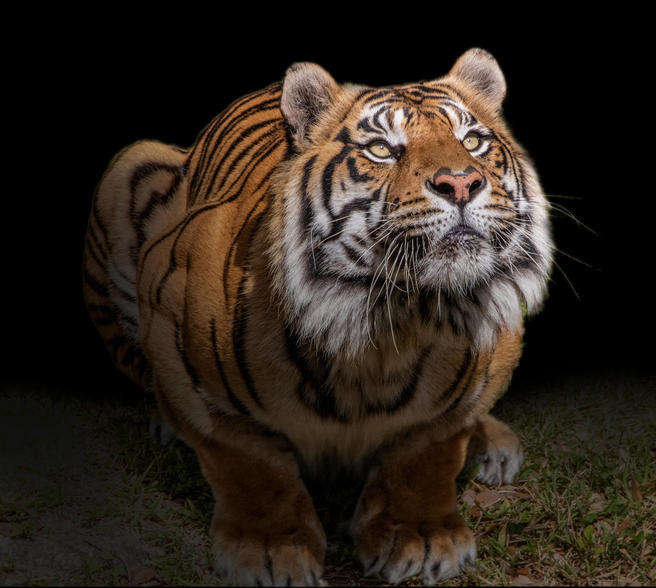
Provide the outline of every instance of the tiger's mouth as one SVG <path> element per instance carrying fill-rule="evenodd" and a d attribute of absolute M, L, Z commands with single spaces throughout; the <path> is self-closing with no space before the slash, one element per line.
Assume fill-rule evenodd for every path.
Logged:
<path fill-rule="evenodd" d="M 448 242 L 449 243 L 458 244 L 474 238 L 480 239 L 484 239 L 483 235 L 472 227 L 463 223 L 460 223 L 452 228 L 444 235 L 440 239 L 438 243 Z"/>
<path fill-rule="evenodd" d="M 454 263 L 453 270 L 457 267 L 461 269 L 461 264 L 467 265 L 471 271 L 475 271 L 478 265 L 478 258 L 481 252 L 485 247 L 487 240 L 480 232 L 470 226 L 463 224 L 458 224 L 449 230 L 434 243 L 431 248 L 431 261 L 440 260 L 445 263 Z"/>
<path fill-rule="evenodd" d="M 485 236 L 469 225 L 463 223 L 459 223 L 440 236 L 429 233 L 416 234 L 411 237 L 412 240 L 421 243 L 421 247 L 416 248 L 420 253 L 420 257 L 430 257 L 436 255 L 454 255 L 461 251 L 464 253 L 470 253 L 474 250 L 478 250 L 484 241 L 486 241 Z"/>
<path fill-rule="evenodd" d="M 380 254 L 389 256 L 391 251 L 402 248 L 406 255 L 410 255 L 416 264 L 420 262 L 428 263 L 436 257 L 443 257 L 452 258 L 460 253 L 470 256 L 478 252 L 487 240 L 484 235 L 470 225 L 463 223 L 458 223 L 442 235 L 436 235 L 434 231 L 427 230 L 425 225 L 405 227 L 391 234 L 380 246 Z"/>
<path fill-rule="evenodd" d="M 429 227 L 418 225 L 404 227 L 388 235 L 387 239 L 380 243 L 379 258 L 374 265 L 376 269 L 374 280 L 397 285 L 402 289 L 416 289 L 423 285 L 432 288 L 443 288 L 459 292 L 487 279 L 493 262 L 488 239 L 480 231 L 468 224 L 461 222 L 452 226 L 444 233 L 438 232 L 434 226 Z"/>

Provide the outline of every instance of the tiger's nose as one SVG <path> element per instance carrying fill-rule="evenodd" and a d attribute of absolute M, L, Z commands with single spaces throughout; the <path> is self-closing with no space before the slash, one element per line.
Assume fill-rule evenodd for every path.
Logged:
<path fill-rule="evenodd" d="M 485 179 L 480 172 L 471 167 L 462 172 L 453 172 L 447 168 L 441 168 L 435 175 L 432 181 L 428 180 L 427 183 L 430 190 L 451 202 L 463 207 L 480 193 L 485 184 Z"/>

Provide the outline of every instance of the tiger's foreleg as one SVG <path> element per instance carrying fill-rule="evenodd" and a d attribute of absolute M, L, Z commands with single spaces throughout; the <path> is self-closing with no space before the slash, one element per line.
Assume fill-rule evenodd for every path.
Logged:
<path fill-rule="evenodd" d="M 433 584 L 456 575 L 465 567 L 472 564 L 476 553 L 475 537 L 457 511 L 455 479 L 464 464 L 471 430 L 466 430 L 446 440 L 436 441 L 431 439 L 431 432 L 424 431 L 397 443 L 382 453 L 377 464 L 372 469 L 359 500 L 351 525 L 351 530 L 366 575 L 382 575 L 387 581 L 395 583 L 414 575 L 419 575 L 424 583 Z"/>
<path fill-rule="evenodd" d="M 226 423 L 225 431 L 213 439 L 193 439 L 192 444 L 198 457 L 203 474 L 212 488 L 216 503 L 210 531 L 215 567 L 218 574 L 228 583 L 242 585 L 318 585 L 322 572 L 326 541 L 325 534 L 304 484 L 294 455 L 280 439 L 250 432 L 240 424 L 230 426 Z"/>

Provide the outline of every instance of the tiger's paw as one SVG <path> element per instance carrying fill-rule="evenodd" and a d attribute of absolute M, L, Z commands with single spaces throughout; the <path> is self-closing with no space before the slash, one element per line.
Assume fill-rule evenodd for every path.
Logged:
<path fill-rule="evenodd" d="M 456 576 L 465 569 L 472 567 L 476 556 L 476 543 L 473 533 L 465 524 L 459 514 L 454 512 L 437 521 L 421 521 L 416 523 L 394 520 L 384 513 L 379 514 L 364 526 L 356 540 L 357 549 L 366 576 L 382 576 L 386 581 L 396 584 L 406 578 L 419 575 L 424 584 L 431 585 Z"/>
<path fill-rule="evenodd" d="M 487 414 L 479 422 L 475 432 L 470 441 L 467 459 L 467 466 L 478 466 L 474 479 L 479 482 L 489 485 L 507 484 L 512 483 L 523 462 L 523 453 L 520 440 L 517 436 L 508 426 Z"/>
<path fill-rule="evenodd" d="M 470 463 L 474 465 L 479 466 L 473 479 L 489 486 L 512 483 L 523 462 L 523 454 L 520 445 L 512 447 L 492 446 L 485 453 L 481 453 L 473 456 Z"/>
<path fill-rule="evenodd" d="M 300 523 L 297 527 L 268 534 L 234 524 L 213 524 L 213 549 L 215 570 L 229 585 L 256 586 L 315 586 L 322 585 L 323 561 L 325 549 L 325 535 L 310 526 Z"/>

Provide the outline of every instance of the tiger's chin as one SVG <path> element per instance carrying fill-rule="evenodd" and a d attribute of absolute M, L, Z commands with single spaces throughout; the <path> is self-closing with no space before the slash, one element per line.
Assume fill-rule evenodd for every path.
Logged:
<path fill-rule="evenodd" d="M 488 284 L 492 278 L 497 263 L 495 253 L 490 245 L 485 242 L 476 234 L 466 231 L 452 231 L 442 238 L 423 260 L 418 272 L 419 282 L 422 286 L 432 290 L 445 292 L 452 297 L 468 296 L 471 292 Z"/>

